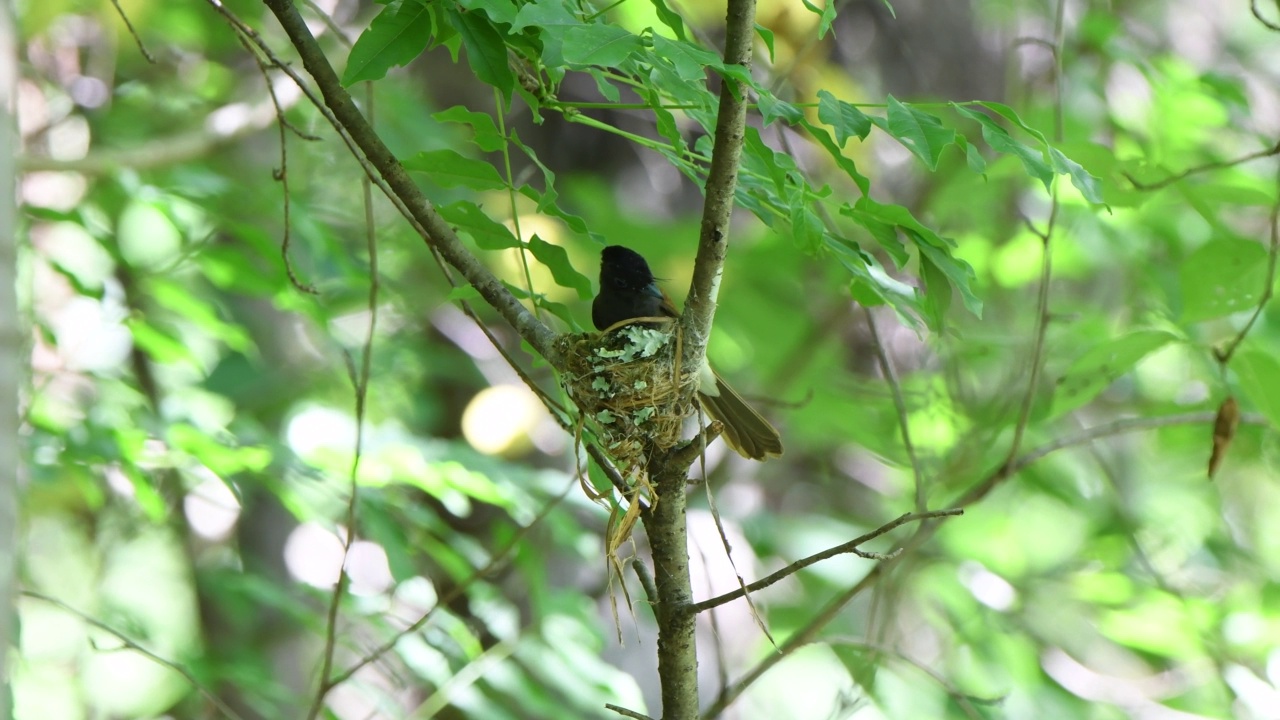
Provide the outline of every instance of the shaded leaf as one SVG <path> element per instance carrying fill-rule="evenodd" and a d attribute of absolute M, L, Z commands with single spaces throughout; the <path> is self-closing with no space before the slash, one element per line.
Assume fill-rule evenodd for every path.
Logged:
<path fill-rule="evenodd" d="M 429 7 L 418 0 L 396 0 L 385 7 L 372 21 L 370 25 L 358 38 L 350 51 L 341 84 L 348 86 L 358 82 L 382 79 L 391 67 L 404 66 L 423 52 L 429 46 L 435 26 Z"/>
<path fill-rule="evenodd" d="M 465 157 L 451 149 L 436 150 L 419 152 L 401 162 L 406 170 L 427 173 L 433 182 L 448 187 L 465 187 L 477 190 L 493 190 L 506 188 L 506 183 L 493 166 L 486 162 Z"/>
<path fill-rule="evenodd" d="M 833 127 L 836 132 L 836 140 L 842 149 L 849 137 L 855 136 L 864 141 L 873 126 L 870 118 L 853 105 L 837 98 L 827 90 L 819 90 L 818 95 L 819 99 L 818 116 L 820 121 Z"/>
<path fill-rule="evenodd" d="M 1238 352 L 1231 361 L 1231 368 L 1236 372 L 1243 395 L 1268 418 L 1273 427 L 1280 428 L 1280 362 L 1273 355 L 1256 350 Z"/>
<path fill-rule="evenodd" d="M 556 283 L 564 287 L 576 290 L 580 299 L 584 300 L 592 298 L 592 287 L 591 282 L 588 278 L 573 267 L 564 248 L 547 242 L 543 240 L 535 234 L 528 243 L 529 250 L 537 260 L 550 270 Z"/>
<path fill-rule="evenodd" d="M 1198 322 L 1252 309 L 1259 302 L 1266 277 L 1267 251 L 1259 243 L 1233 238 L 1220 238 L 1208 242 L 1189 255 L 1179 269 L 1179 280 L 1183 301 L 1181 320 L 1186 323 Z"/>
<path fill-rule="evenodd" d="M 496 250 L 520 247 L 520 243 L 506 226 L 491 219 L 474 203 L 467 201 L 459 201 L 438 208 L 438 212 L 450 223 L 471 236 L 479 248 L 487 250 Z"/>
<path fill-rule="evenodd" d="M 1088 350 L 1074 361 L 1058 381 L 1053 400 L 1053 414 L 1058 415 L 1078 408 L 1089 402 L 1110 385 L 1113 381 L 1129 371 L 1143 358 L 1152 352 L 1177 339 L 1172 333 L 1159 330 L 1141 330 L 1104 342 Z"/>
<path fill-rule="evenodd" d="M 447 12 L 452 26 L 456 29 L 466 50 L 467 62 L 479 80 L 498 89 L 508 100 L 515 85 L 515 77 L 508 64 L 508 52 L 502 36 L 492 23 L 484 14 L 476 12 L 461 12 L 451 9 Z"/>
<path fill-rule="evenodd" d="M 440 122 L 446 122 L 463 124 L 472 129 L 472 141 L 477 147 L 486 152 L 492 152 L 500 150 L 504 144 L 503 138 L 491 116 L 486 113 L 472 111 L 461 105 L 457 105 L 445 110 L 433 114 L 432 118 Z"/>
<path fill-rule="evenodd" d="M 633 53 L 642 50 L 644 46 L 640 37 L 619 26 L 598 24 L 572 26 L 564 35 L 563 50 L 565 62 L 571 65 L 597 65 L 605 67 L 615 67 L 621 64 Z"/>

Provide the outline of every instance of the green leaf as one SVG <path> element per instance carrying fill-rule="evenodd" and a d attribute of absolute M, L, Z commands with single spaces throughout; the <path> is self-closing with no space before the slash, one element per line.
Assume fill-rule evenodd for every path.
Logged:
<path fill-rule="evenodd" d="M 405 65 L 422 53 L 428 46 L 432 38 L 434 23 L 428 6 L 418 0 L 395 0 L 384 8 L 357 40 L 349 54 L 342 80 L 344 87 L 358 82 L 382 79 L 391 67 Z"/>
<path fill-rule="evenodd" d="M 453 287 L 447 295 L 447 300 L 452 301 L 469 301 L 481 299 L 482 297 L 479 292 L 473 285 L 468 284 L 464 284 Z"/>
<path fill-rule="evenodd" d="M 620 101 L 621 96 L 619 90 L 611 81 L 600 68 L 591 67 L 587 69 L 588 74 L 594 79 L 598 91 L 607 101 L 616 103 Z"/>
<path fill-rule="evenodd" d="M 479 248 L 486 250 L 497 250 L 520 247 L 520 243 L 506 226 L 491 219 L 474 203 L 467 201 L 458 201 L 451 204 L 438 207 L 438 213 L 449 222 L 472 237 Z"/>
<path fill-rule="evenodd" d="M 1103 204 L 1101 181 L 1086 170 L 1078 163 L 1072 160 L 1056 148 L 1050 147 L 1049 152 L 1055 169 L 1058 173 L 1068 175 L 1073 184 L 1090 203 Z"/>
<path fill-rule="evenodd" d="M 493 166 L 486 162 L 465 157 L 451 149 L 418 152 L 401 163 L 406 170 L 427 173 L 433 182 L 446 187 L 465 187 L 477 190 L 493 190 L 506 188 L 506 183 Z"/>
<path fill-rule="evenodd" d="M 680 41 L 687 42 L 688 40 L 685 30 L 682 17 L 676 12 L 670 9 L 663 0 L 651 0 L 659 20 L 673 32 Z M 655 39 L 659 36 L 655 35 Z"/>
<path fill-rule="evenodd" d="M 979 123 L 984 139 L 993 150 L 1016 157 L 1021 161 L 1027 173 L 1042 183 L 1048 192 L 1051 188 L 1055 172 L 1045 159 L 1043 151 L 1034 149 L 1014 139 L 1006 130 L 985 114 L 953 103 L 953 107 L 961 114 Z"/>
<path fill-rule="evenodd" d="M 614 25 L 592 24 L 573 27 L 564 34 L 563 52 L 565 61 L 568 65 L 614 67 L 623 63 L 633 53 L 643 50 L 644 46 L 640 37 L 621 27 Z"/>
<path fill-rule="evenodd" d="M 547 242 L 543 240 L 535 234 L 528 243 L 529 249 L 535 258 L 550 270 L 556 283 L 564 287 L 576 290 L 580 299 L 585 300 L 592 298 L 592 286 L 589 279 L 573 267 L 564 248 Z"/>
<path fill-rule="evenodd" d="M 802 0 L 803 5 L 810 11 L 820 16 L 818 35 L 819 40 L 823 39 L 829 30 L 836 15 L 835 0 L 824 0 L 824 7 L 820 9 L 808 0 Z"/>
<path fill-rule="evenodd" d="M 764 92 L 759 94 L 759 101 L 758 105 L 762 115 L 763 121 L 766 127 L 781 116 L 788 124 L 795 124 L 803 118 L 803 113 L 798 107 L 777 98 L 770 93 Z"/>
<path fill-rule="evenodd" d="M 493 22 L 511 25 L 517 14 L 517 7 L 509 0 L 457 0 L 460 6 L 470 11 L 483 10 Z"/>
<path fill-rule="evenodd" d="M 1081 407 L 1089 402 L 1118 378 L 1130 371 L 1142 358 L 1178 338 L 1170 332 L 1158 330 L 1139 330 L 1123 336 L 1109 340 L 1090 349 L 1076 359 L 1058 381 L 1054 394 L 1052 414 L 1056 416 Z"/>
<path fill-rule="evenodd" d="M 565 63 L 563 52 L 563 39 L 567 31 L 582 25 L 581 21 L 572 13 L 563 0 L 539 0 L 523 5 L 517 14 L 512 24 L 511 33 L 519 33 L 531 28 L 535 30 L 543 46 L 541 60 L 548 70 L 562 69 Z"/>
<path fill-rule="evenodd" d="M 950 308 L 952 297 L 952 286 L 945 273 L 934 263 L 930 259 L 929 255 L 922 253 L 920 263 L 922 276 L 925 284 L 924 305 L 931 327 L 937 329 L 943 327 L 946 314 Z"/>
<path fill-rule="evenodd" d="M 948 146 L 955 142 L 955 131 L 944 127 L 938 117 L 903 104 L 890 95 L 887 100 L 888 104 L 887 119 L 872 118 L 872 122 L 896 139 L 926 164 L 931 171 L 936 170 L 941 153 Z"/>
<path fill-rule="evenodd" d="M 769 54 L 769 58 L 771 63 L 775 62 L 775 36 L 772 31 L 756 22 L 754 26 L 756 32 L 765 44 Z"/>
<path fill-rule="evenodd" d="M 476 12 L 460 12 L 451 8 L 448 13 L 451 24 L 458 32 L 467 53 L 468 63 L 479 80 L 498 89 L 509 100 L 515 84 L 515 78 L 508 64 L 507 48 L 502 36 L 492 23 L 484 14 Z"/>
<path fill-rule="evenodd" d="M 1239 351 L 1232 359 L 1231 366 L 1238 378 L 1243 395 L 1267 417 L 1273 427 L 1280 428 L 1280 362 L 1271 354 L 1255 350 Z"/>
<path fill-rule="evenodd" d="M 457 105 L 445 110 L 433 114 L 432 118 L 440 122 L 446 122 L 466 125 L 473 131 L 472 141 L 481 151 L 492 152 L 500 150 L 504 144 L 503 138 L 491 116 L 486 113 L 472 111 L 461 105 Z"/>
<path fill-rule="evenodd" d="M 842 149 L 849 137 L 856 136 L 861 140 L 865 140 L 871 129 L 872 123 L 871 119 L 851 104 L 838 99 L 828 91 L 821 89 L 818 93 L 819 101 L 818 116 L 820 121 L 833 127 L 836 132 L 836 140 Z"/>
<path fill-rule="evenodd" d="M 981 317 L 983 305 L 981 300 L 973 293 L 972 286 L 975 276 L 973 269 L 967 262 L 951 255 L 949 251 L 940 246 L 928 241 L 925 237 L 909 228 L 903 228 L 905 234 L 914 241 L 921 254 L 922 261 L 927 260 L 959 290 L 965 307 L 975 316 Z"/>
<path fill-rule="evenodd" d="M 1208 242 L 1189 255 L 1178 272 L 1183 303 L 1181 318 L 1184 323 L 1194 323 L 1252 309 L 1258 303 L 1266 277 L 1267 251 L 1260 243 L 1235 238 L 1220 238 Z"/>
<path fill-rule="evenodd" d="M 802 119 L 800 123 L 827 151 L 840 168 L 853 180 L 862 193 L 866 195 L 870 193 L 870 180 L 858 171 L 854 162 L 843 154 L 841 148 L 825 129 L 814 125 L 806 119 Z"/>
<path fill-rule="evenodd" d="M 664 60 L 672 64 L 680 78 L 692 82 L 705 82 L 707 68 L 721 65 L 720 58 L 713 53 L 686 42 L 678 42 L 659 36 L 654 36 L 652 53 L 655 59 Z M 662 88 L 665 92 L 669 88 Z"/>

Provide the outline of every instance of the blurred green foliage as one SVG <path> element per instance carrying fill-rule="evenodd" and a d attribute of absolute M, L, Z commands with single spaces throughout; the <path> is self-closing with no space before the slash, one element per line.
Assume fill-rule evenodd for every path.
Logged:
<path fill-rule="evenodd" d="M 309 3 L 304 11 L 344 81 L 430 198 L 507 286 L 562 331 L 584 327 L 600 246 L 620 242 L 641 251 L 677 300 L 689 281 L 720 81 L 743 80 L 754 100 L 711 355 L 782 427 L 787 456 L 759 466 L 708 453 L 710 481 L 746 580 L 866 532 L 913 508 L 915 459 L 930 508 L 949 507 L 1000 470 L 1016 437 L 1036 458 L 909 552 L 802 650 L 778 663 L 732 707 L 738 717 L 1075 718 L 1189 716 L 1267 718 L 1280 706 L 1280 485 L 1276 485 L 1280 322 L 1267 304 L 1228 365 L 1216 360 L 1274 284 L 1276 106 L 1269 33 L 1241 9 L 1143 1 L 1071 12 L 1055 46 L 1055 5 L 990 0 L 965 4 L 971 25 L 948 25 L 928 2 L 860 3 L 760 1 L 754 69 L 723 65 L 716 51 L 722 12 L 708 3 L 396 0 L 383 4 L 329 2 L 330 28 Z M 389 201 L 364 202 L 359 168 L 322 116 L 277 69 L 263 70 L 211 3 L 134 0 L 120 5 L 157 63 L 146 63 L 110 2 L 21 1 L 22 259 L 33 344 L 26 426 L 20 658 L 14 684 L 19 719 L 219 716 L 279 718 L 300 716 L 316 695 L 332 591 L 348 536 L 347 579 L 337 610 L 334 674 L 354 671 L 328 695 L 331 717 L 610 718 L 605 702 L 656 715 L 651 610 L 633 577 L 613 577 L 604 560 L 607 512 L 577 487 L 608 488 L 459 304 L 465 299 L 532 379 L 563 403 L 554 377 L 465 289 L 452 288 Z M 873 561 L 841 556 L 755 595 L 762 618 L 781 643 L 867 573 Z M 701 650 L 705 699 L 774 651 L 739 604 L 720 609 Z M 1008 89 L 982 98 L 948 87 L 899 87 L 892 58 L 927 77 L 954 71 L 934 59 L 971 37 L 992 48 Z M 700 597 L 737 587 L 697 488 L 690 515 Z M 1248 414 L 1214 483 L 1205 480 L 1212 421 L 1156 423 L 1157 418 L 1212 411 L 1231 394 Z M 224 2 L 282 58 L 301 68 L 261 4 Z M 860 307 L 870 308 L 906 406 L 901 418 Z M 1034 355 L 1046 245 L 1051 269 L 1042 353 Z M 370 386 L 359 417 L 355 391 L 371 323 Z M 1087 440 L 1082 433 L 1120 418 L 1152 423 Z M 907 49 L 917 28 L 943 37 Z M 868 549 L 892 551 L 905 529 Z M 994 59 L 973 51 L 973 75 Z"/>

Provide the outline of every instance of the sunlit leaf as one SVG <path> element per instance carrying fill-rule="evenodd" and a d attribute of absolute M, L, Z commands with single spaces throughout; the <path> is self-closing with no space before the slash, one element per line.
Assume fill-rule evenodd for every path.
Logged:
<path fill-rule="evenodd" d="M 1280 428 L 1280 361 L 1271 354 L 1256 350 L 1247 350 L 1236 353 L 1231 362 L 1231 367 L 1239 379 L 1243 397 L 1266 416 L 1273 428 Z"/>
<path fill-rule="evenodd" d="M 1267 251 L 1260 243 L 1232 238 L 1219 238 L 1207 242 L 1186 258 L 1179 270 L 1179 283 L 1182 295 L 1182 320 L 1189 324 L 1253 309 L 1261 296 L 1266 275 Z"/>
<path fill-rule="evenodd" d="M 1172 333 L 1160 330 L 1139 330 L 1104 342 L 1088 350 L 1077 358 L 1059 380 L 1055 389 L 1052 413 L 1058 415 L 1076 409 L 1088 403 L 1118 378 L 1128 372 L 1143 358 L 1152 352 L 1177 339 Z"/>
<path fill-rule="evenodd" d="M 577 291 L 579 298 L 585 300 L 592 297 L 592 286 L 590 280 L 573 267 L 564 248 L 544 241 L 535 234 L 528 243 L 530 251 L 538 261 L 550 269 L 557 284 Z"/>

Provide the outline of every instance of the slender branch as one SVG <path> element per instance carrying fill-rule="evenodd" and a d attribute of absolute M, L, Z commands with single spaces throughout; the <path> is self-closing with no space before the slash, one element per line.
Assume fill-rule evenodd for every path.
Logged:
<path fill-rule="evenodd" d="M 657 654 L 662 700 L 662 716 L 668 720 L 697 718 L 699 705 L 695 615 L 687 610 L 692 601 L 686 516 L 687 464 L 671 462 L 671 455 L 648 467 L 657 494 L 652 505 L 641 513 L 653 557 L 657 600 L 654 605 L 658 626 Z M 711 161 L 706 183 L 703 215 L 693 277 L 681 320 L 685 339 L 682 360 L 694 368 L 704 363 L 725 256 L 746 122 L 746 88 L 730 77 L 723 76 Z M 724 64 L 750 69 L 754 29 L 755 0 L 728 0 Z"/>
<path fill-rule="evenodd" d="M 372 354 L 378 316 L 378 300 L 380 287 L 377 242 L 377 230 L 373 207 L 372 184 L 366 176 L 361 182 L 365 217 L 366 252 L 369 265 L 369 286 L 367 304 L 369 320 L 358 369 L 353 369 L 351 378 L 354 390 L 356 433 L 353 458 L 350 470 L 349 496 L 346 511 L 346 530 L 338 580 L 331 595 L 327 615 L 319 685 L 308 715 L 308 720 L 315 720 L 323 709 L 325 697 L 331 688 L 325 681 L 331 673 L 336 645 L 338 612 L 348 584 L 346 566 L 356 535 L 356 512 L 358 500 L 358 474 L 362 456 L 364 437 L 366 427 L 365 418 L 372 363 Z M 366 84 L 368 105 L 372 116 L 373 101 L 372 87 Z"/>
<path fill-rule="evenodd" d="M 911 438 L 909 427 L 909 415 L 898 378 L 880 336 L 872 313 L 869 308 L 861 307 L 873 341 L 873 345 L 883 374 L 890 389 L 897 415 L 904 448 L 908 456 L 914 477 L 915 508 L 917 513 L 925 512 L 926 504 L 926 491 L 922 468 Z"/>
<path fill-rule="evenodd" d="M 683 321 L 687 339 L 684 353 L 686 362 L 696 365 L 702 362 L 714 315 L 727 246 L 746 122 L 747 88 L 731 77 L 723 76 L 711 162 L 706 185 L 698 249 L 690 288 L 685 305 Z M 755 6 L 755 0 L 728 0 L 724 65 L 738 65 L 750 71 L 752 58 Z"/>
<path fill-rule="evenodd" d="M 263 0 L 278 20 L 302 59 L 304 66 L 314 79 L 326 105 L 341 126 L 425 231 L 424 240 L 452 266 L 457 269 L 488 303 L 494 307 L 531 346 L 554 366 L 560 365 L 559 355 L 554 346 L 555 333 L 535 318 L 477 258 L 468 251 L 452 228 L 438 213 L 373 129 L 347 92 L 295 6 L 291 0 Z"/>
<path fill-rule="evenodd" d="M 155 57 L 149 52 L 129 18 L 121 6 L 119 0 L 111 0 L 111 2 L 136 44 L 139 51 L 148 62 L 154 65 L 159 63 Z"/>
<path fill-rule="evenodd" d="M 1215 351 L 1215 355 L 1220 364 L 1224 367 L 1229 363 L 1236 350 L 1246 337 L 1272 297 L 1277 265 L 1277 257 L 1280 251 L 1280 196 L 1272 207 L 1269 223 L 1270 231 L 1270 243 L 1267 269 L 1262 292 L 1257 304 L 1251 316 L 1232 341 L 1220 351 Z"/>
<path fill-rule="evenodd" d="M 1210 171 L 1228 168 L 1263 158 L 1280 155 L 1280 143 L 1269 148 L 1244 155 L 1230 160 L 1212 162 L 1190 168 L 1157 181 L 1148 183 L 1137 180 L 1133 175 L 1127 172 L 1123 173 L 1125 178 L 1137 189 L 1147 191 L 1161 189 L 1188 177 Z"/>
<path fill-rule="evenodd" d="M 82 621 L 115 637 L 128 649 L 135 651 L 153 662 L 179 674 L 226 717 L 235 720 L 240 720 L 241 716 L 208 688 L 188 669 L 182 664 L 172 661 L 157 654 L 136 642 L 121 632 L 94 617 L 55 598 L 36 591 L 22 590 L 21 595 L 50 604 L 78 618 Z"/>
<path fill-rule="evenodd" d="M 832 547 L 797 561 L 762 579 L 746 585 L 745 590 L 741 588 L 729 592 L 691 605 L 688 609 L 690 613 L 699 613 L 743 597 L 746 593 L 759 591 L 813 564 L 838 555 L 851 553 L 868 559 L 889 559 L 897 553 L 888 556 L 860 551 L 858 547 L 907 523 L 937 518 L 963 515 L 963 510 L 959 508 L 918 513 L 907 513 L 872 531 L 840 545 Z"/>
<path fill-rule="evenodd" d="M 653 718 L 637 712 L 609 703 L 605 703 L 605 708 L 625 717 L 635 720 L 653 720 Z"/>
<path fill-rule="evenodd" d="M 1034 462 L 1058 450 L 1090 443 L 1101 438 L 1133 431 L 1178 425 L 1212 423 L 1215 417 L 1213 412 L 1199 412 L 1158 418 L 1137 418 L 1121 420 L 1095 427 L 1041 446 L 1019 457 L 1016 461 L 1004 464 L 954 503 L 959 508 L 969 507 L 983 498 L 999 483 Z M 771 653 L 739 679 L 702 714 L 703 720 L 715 719 L 750 685 L 789 653 L 813 640 L 822 629 L 855 597 L 879 581 L 895 561 L 878 563 L 856 584 L 829 602 L 807 625 L 785 641 L 777 653 Z M 902 547 L 900 553 L 904 554 L 930 539 L 940 525 L 933 523 L 923 523 Z M 1269 422 L 1262 415 L 1250 413 L 1242 417 L 1242 423 L 1266 426 Z"/>

